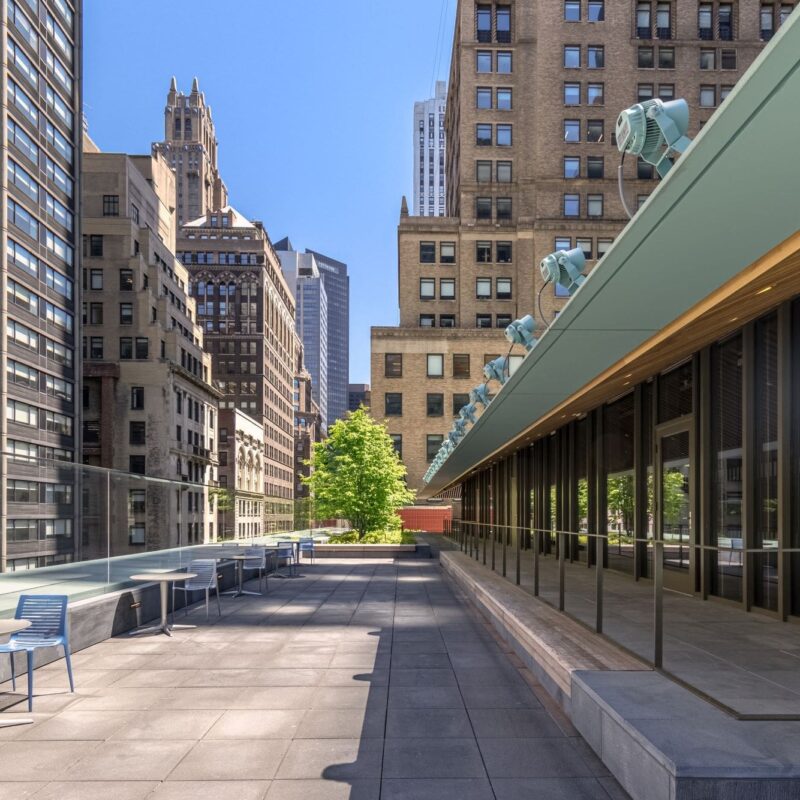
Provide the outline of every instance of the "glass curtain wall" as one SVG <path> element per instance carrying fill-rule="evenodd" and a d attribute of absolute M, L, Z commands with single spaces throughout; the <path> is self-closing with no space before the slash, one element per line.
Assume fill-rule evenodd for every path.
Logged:
<path fill-rule="evenodd" d="M 634 397 L 632 393 L 604 408 L 603 430 L 604 438 L 603 446 L 605 483 L 606 530 L 608 538 L 608 567 L 634 574 L 635 507 L 634 442 Z"/>

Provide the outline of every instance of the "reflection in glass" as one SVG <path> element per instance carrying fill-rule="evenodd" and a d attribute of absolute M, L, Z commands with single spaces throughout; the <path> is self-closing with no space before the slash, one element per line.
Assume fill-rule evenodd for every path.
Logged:
<path fill-rule="evenodd" d="M 576 538 L 575 550 L 572 555 L 580 561 L 586 561 L 589 543 L 587 534 L 589 529 L 587 459 L 587 430 L 588 420 L 584 418 L 575 424 L 575 469 L 577 493 L 577 530 L 579 534 Z"/>
<path fill-rule="evenodd" d="M 634 569 L 634 524 L 635 506 L 634 483 L 634 395 L 630 394 L 604 409 L 604 439 L 606 526 L 608 537 L 608 567 L 632 573 Z"/>
<path fill-rule="evenodd" d="M 661 447 L 661 519 L 664 544 L 664 569 L 688 570 L 690 562 L 691 522 L 690 489 L 691 466 L 690 457 L 690 436 L 688 430 L 676 434 L 664 436 L 660 439 Z"/>
<path fill-rule="evenodd" d="M 693 407 L 693 366 L 691 360 L 660 376 L 658 380 L 658 420 L 660 424 L 692 413 Z"/>
<path fill-rule="evenodd" d="M 711 538 L 709 543 L 718 549 L 710 552 L 711 572 L 711 594 L 740 602 L 742 598 L 743 538 L 742 529 L 742 337 L 737 335 L 724 343 L 714 346 L 711 353 L 711 457 L 712 463 L 711 486 Z"/>

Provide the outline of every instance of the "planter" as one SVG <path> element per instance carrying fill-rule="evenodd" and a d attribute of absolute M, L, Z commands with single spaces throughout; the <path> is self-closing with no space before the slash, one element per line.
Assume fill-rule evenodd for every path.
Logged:
<path fill-rule="evenodd" d="M 371 558 L 390 559 L 408 559 L 431 558 L 430 546 L 426 544 L 409 544 L 405 545 L 399 544 L 316 544 L 314 550 L 314 558 L 350 558 L 367 559 Z"/>

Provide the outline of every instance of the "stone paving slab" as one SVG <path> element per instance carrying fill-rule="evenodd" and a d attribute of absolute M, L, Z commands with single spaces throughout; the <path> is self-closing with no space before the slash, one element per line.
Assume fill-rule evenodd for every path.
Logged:
<path fill-rule="evenodd" d="M 65 800 L 442 800 L 514 800 L 531 797 L 552 800 L 626 800 L 626 796 L 528 671 L 444 578 L 437 562 L 356 560 L 303 565 L 303 578 L 272 582 L 265 597 L 223 598 L 223 614 L 206 621 L 204 607 L 191 607 L 186 622 L 197 627 L 177 630 L 173 637 L 115 638 L 75 654 L 76 694 L 67 692 L 63 661 L 38 669 L 34 725 L 0 730 L 0 799 Z M 23 692 L 5 699 L 1 719 L 25 714 Z"/>

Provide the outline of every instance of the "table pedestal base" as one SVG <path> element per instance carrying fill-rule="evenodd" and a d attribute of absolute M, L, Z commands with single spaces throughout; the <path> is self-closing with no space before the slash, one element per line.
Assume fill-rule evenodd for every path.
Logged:
<path fill-rule="evenodd" d="M 18 719 L 0 720 L 0 729 L 10 727 L 29 724 L 33 724 L 34 720 L 29 718 L 22 718 Z"/>

